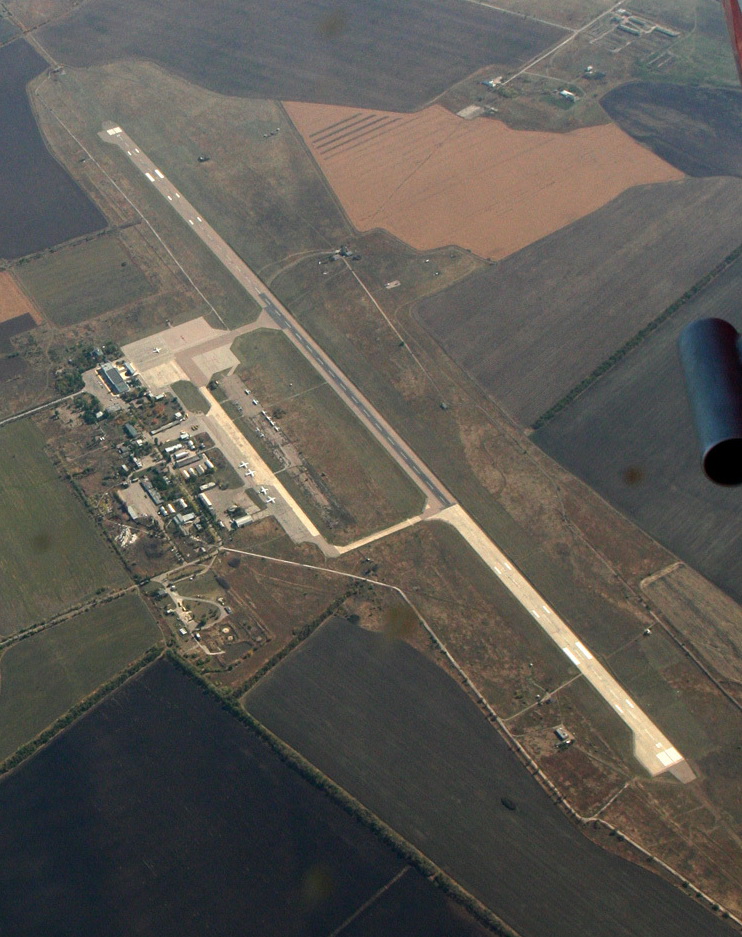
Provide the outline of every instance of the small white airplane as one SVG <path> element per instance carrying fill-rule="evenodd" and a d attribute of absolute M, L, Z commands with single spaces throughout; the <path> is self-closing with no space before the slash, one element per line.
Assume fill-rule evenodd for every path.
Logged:
<path fill-rule="evenodd" d="M 264 486 L 259 489 L 260 494 L 266 495 L 267 493 L 267 488 L 265 488 Z"/>
<path fill-rule="evenodd" d="M 276 499 L 273 497 L 268 496 L 267 498 L 266 496 L 266 503 L 271 504 L 269 503 L 274 503 Z"/>
<path fill-rule="evenodd" d="M 244 469 L 245 468 L 249 468 L 249 464 L 245 461 L 239 463 L 239 467 Z"/>
<path fill-rule="evenodd" d="M 249 469 L 249 470 L 244 473 L 245 475 L 245 477 L 250 477 L 254 476 L 255 473 L 254 470 Z"/>
<path fill-rule="evenodd" d="M 154 346 L 153 351 L 155 354 L 159 354 L 161 352 L 161 348 L 159 347 L 155 347 Z"/>

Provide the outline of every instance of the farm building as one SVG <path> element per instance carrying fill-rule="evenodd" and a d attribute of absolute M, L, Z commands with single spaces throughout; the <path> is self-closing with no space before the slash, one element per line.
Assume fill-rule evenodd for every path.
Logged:
<path fill-rule="evenodd" d="M 109 388 L 114 394 L 121 395 L 128 392 L 128 387 L 118 368 L 107 362 L 100 367 L 98 372 Z"/>

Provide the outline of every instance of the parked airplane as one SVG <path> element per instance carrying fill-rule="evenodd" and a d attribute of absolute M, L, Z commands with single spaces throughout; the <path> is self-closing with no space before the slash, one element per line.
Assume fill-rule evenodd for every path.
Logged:
<path fill-rule="evenodd" d="M 159 347 L 154 347 L 153 350 L 155 354 L 159 354 L 161 350 L 161 348 Z"/>
<path fill-rule="evenodd" d="M 245 468 L 249 468 L 249 464 L 245 461 L 239 463 L 239 467 L 244 469 Z"/>
<path fill-rule="evenodd" d="M 267 488 L 265 488 L 264 486 L 259 489 L 260 494 L 266 495 L 267 493 Z"/>
<path fill-rule="evenodd" d="M 249 470 L 244 473 L 245 475 L 245 477 L 250 477 L 254 476 L 255 473 L 254 470 L 249 469 Z"/>
<path fill-rule="evenodd" d="M 266 503 L 274 503 L 276 499 L 273 497 L 268 496 L 266 499 Z"/>

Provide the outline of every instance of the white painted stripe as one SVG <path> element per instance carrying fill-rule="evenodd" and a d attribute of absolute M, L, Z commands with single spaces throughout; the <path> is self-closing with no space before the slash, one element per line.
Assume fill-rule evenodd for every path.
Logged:
<path fill-rule="evenodd" d="M 192 219 L 188 219 L 189 222 L 192 226 L 194 223 Z"/>
<path fill-rule="evenodd" d="M 197 221 L 201 222 L 204 220 L 201 217 L 197 216 Z"/>
<path fill-rule="evenodd" d="M 563 647 L 562 650 L 568 657 L 572 662 L 573 664 L 579 668 L 581 667 L 579 660 L 575 656 L 568 647 Z"/>
<path fill-rule="evenodd" d="M 632 701 L 628 698 L 626 698 L 625 701 L 630 708 L 634 709 L 635 707 Z"/>
<path fill-rule="evenodd" d="M 122 133 L 122 128 L 117 126 L 118 127 L 111 128 L 106 131 L 110 135 L 117 135 Z"/>
<path fill-rule="evenodd" d="M 673 763 L 671 758 L 667 754 L 665 751 L 661 751 L 657 756 L 663 766 L 668 767 Z"/>
<path fill-rule="evenodd" d="M 504 564 L 505 566 L 508 570 L 512 570 L 512 568 L 509 563 L 505 562 Z"/>
<path fill-rule="evenodd" d="M 154 171 L 156 176 L 157 176 L 161 179 L 163 179 L 165 178 L 161 171 L 159 169 L 155 169 Z"/>
<path fill-rule="evenodd" d="M 618 704 L 614 704 L 615 708 L 619 713 L 623 715 L 623 709 Z"/>
<path fill-rule="evenodd" d="M 580 641 L 576 641 L 575 644 L 580 651 L 588 660 L 592 660 L 593 656 L 589 650 Z"/>
<path fill-rule="evenodd" d="M 173 196 L 169 195 L 167 196 L 168 200 L 172 201 L 172 197 Z"/>
<path fill-rule="evenodd" d="M 181 197 L 179 193 L 176 192 L 175 194 L 177 198 L 180 198 Z"/>
<path fill-rule="evenodd" d="M 502 571 L 498 568 L 500 567 L 495 566 L 494 568 L 497 574 L 501 576 L 502 575 Z"/>
<path fill-rule="evenodd" d="M 550 613 L 551 610 L 550 609 L 546 604 L 542 605 L 542 606 L 545 612 Z"/>
<path fill-rule="evenodd" d="M 531 613 L 536 619 L 540 619 L 539 613 L 534 609 L 531 609 Z"/>
<path fill-rule="evenodd" d="M 155 180 L 153 176 L 148 172 L 145 172 L 146 177 L 152 182 L 155 182 Z"/>
<path fill-rule="evenodd" d="M 132 154 L 133 153 L 129 150 L 127 150 L 127 153 L 130 157 Z"/>
<path fill-rule="evenodd" d="M 135 147 L 134 150 L 135 153 L 139 154 L 140 152 L 140 150 L 139 149 Z"/>
<path fill-rule="evenodd" d="M 669 748 L 665 750 L 665 754 L 670 758 L 672 763 L 682 760 L 682 757 L 678 751 L 673 747 L 669 747 Z"/>

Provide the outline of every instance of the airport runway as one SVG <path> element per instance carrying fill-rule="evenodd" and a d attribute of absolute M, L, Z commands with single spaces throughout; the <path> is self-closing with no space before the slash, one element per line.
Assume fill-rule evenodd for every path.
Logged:
<path fill-rule="evenodd" d="M 684 781 L 692 780 L 694 775 L 681 754 L 566 624 L 548 605 L 530 583 L 455 501 L 446 489 L 344 374 L 336 368 L 321 348 L 259 279 L 120 127 L 112 127 L 99 134 L 103 139 L 118 146 L 170 204 L 301 352 L 328 380 L 347 405 L 427 495 L 426 517 L 451 523 L 513 595 L 632 731 L 635 756 L 652 776 L 673 768 Z M 229 332 L 224 339 L 231 343 L 233 336 Z"/>

